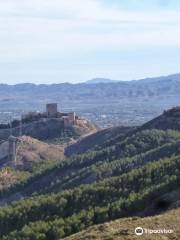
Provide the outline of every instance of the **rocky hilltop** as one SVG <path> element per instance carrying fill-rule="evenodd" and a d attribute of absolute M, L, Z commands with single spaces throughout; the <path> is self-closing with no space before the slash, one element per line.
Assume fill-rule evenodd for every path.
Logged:
<path fill-rule="evenodd" d="M 90 133 L 92 131 L 96 131 L 96 127 L 88 121 L 83 121 L 85 122 L 80 124 L 78 123 L 71 126 L 65 126 L 63 121 L 60 119 L 53 118 L 51 119 L 44 119 L 28 123 L 23 124 L 21 128 L 23 128 L 20 130 L 19 126 L 13 128 L 1 129 L 0 130 L 0 139 L 2 140 L 6 140 L 11 135 L 15 136 L 19 136 L 20 132 L 21 131 L 23 135 L 30 136 L 34 138 L 36 138 L 40 140 L 45 140 L 59 137 L 68 136 L 75 136 L 77 137 L 86 134 Z"/>
<path fill-rule="evenodd" d="M 97 128 L 94 124 L 90 123 L 87 119 L 77 116 L 74 112 L 66 113 L 58 112 L 56 103 L 51 104 L 47 104 L 46 108 L 46 112 L 39 113 L 31 112 L 22 117 L 22 120 L 15 120 L 9 124 L 4 124 L 0 126 L 0 140 L 7 140 L 10 135 L 17 136 L 24 135 L 39 139 L 40 140 L 46 140 L 55 138 L 68 136 L 73 137 L 77 137 L 88 134 L 92 132 L 96 132 Z"/>

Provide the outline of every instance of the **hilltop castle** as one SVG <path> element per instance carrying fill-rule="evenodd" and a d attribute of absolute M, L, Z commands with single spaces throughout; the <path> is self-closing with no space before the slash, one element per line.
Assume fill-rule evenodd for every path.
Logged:
<path fill-rule="evenodd" d="M 40 139 L 45 139 L 49 137 L 51 138 L 61 136 L 66 130 L 70 129 L 74 126 L 82 128 L 86 131 L 86 130 L 91 131 L 94 125 L 89 124 L 88 120 L 84 118 L 78 116 L 73 112 L 64 113 L 58 111 L 58 107 L 57 103 L 47 103 L 45 112 L 30 112 L 22 116 L 22 119 L 19 121 L 17 121 L 17 126 L 11 129 L 1 130 L 1 135 L 7 136 L 9 145 L 9 149 L 8 151 L 9 157 L 9 161 L 16 164 L 16 155 L 18 145 L 22 140 L 20 137 L 23 135 L 31 136 Z"/>
<path fill-rule="evenodd" d="M 97 128 L 86 119 L 87 118 L 77 116 L 74 112 L 66 112 L 66 113 L 58 111 L 58 107 L 57 103 L 47 103 L 45 112 L 29 112 L 26 114 L 22 115 L 20 120 L 16 119 L 9 123 L 0 125 L 0 141 L 8 139 L 12 135 L 16 137 L 24 135 L 31 136 L 40 140 L 45 139 L 58 137 L 70 131 L 78 131 L 80 135 L 84 132 L 88 132 Z"/>
<path fill-rule="evenodd" d="M 41 113 L 37 112 L 29 112 L 29 113 L 22 116 L 22 122 L 24 123 L 32 121 L 36 121 L 42 119 L 49 118 L 47 119 L 52 118 L 61 119 L 63 122 L 65 127 L 69 127 L 75 125 L 87 124 L 87 120 L 85 118 L 79 117 L 74 113 L 76 112 L 71 112 L 65 113 L 58 111 L 58 107 L 57 103 L 49 103 L 47 104 L 46 105 L 46 111 Z"/>

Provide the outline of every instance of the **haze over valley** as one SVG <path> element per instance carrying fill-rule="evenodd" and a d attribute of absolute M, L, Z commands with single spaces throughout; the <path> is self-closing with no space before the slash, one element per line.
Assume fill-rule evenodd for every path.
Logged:
<path fill-rule="evenodd" d="M 21 115 L 30 111 L 43 111 L 46 103 L 51 102 L 57 102 L 61 111 L 75 111 L 77 114 L 85 117 L 102 128 L 113 126 L 123 125 L 127 126 L 132 125 L 139 125 L 159 115 L 164 110 L 180 104 L 180 74 L 169 75 L 169 76 L 133 81 L 112 81 L 105 79 L 98 79 L 78 84 L 74 84 L 66 83 L 45 85 L 45 84 L 38 85 L 25 83 L 24 84 L 12 85 L 0 84 L 0 111 L 1 109 L 0 119 L 1 123 L 8 122 L 15 118 L 19 119 Z"/>

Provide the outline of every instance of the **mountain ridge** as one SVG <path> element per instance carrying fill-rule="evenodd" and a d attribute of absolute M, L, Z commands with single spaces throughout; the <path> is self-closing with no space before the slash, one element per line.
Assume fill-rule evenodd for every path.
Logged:
<path fill-rule="evenodd" d="M 124 80 L 113 79 L 100 77 L 98 78 L 93 78 L 89 80 L 81 82 L 76 83 L 66 82 L 59 83 L 41 84 L 32 83 L 28 82 L 13 84 L 0 83 L 0 88 L 2 87 L 6 87 L 8 86 L 13 88 L 14 87 L 30 87 L 37 86 L 35 87 L 53 86 L 62 85 L 66 86 L 71 85 L 92 84 L 97 84 L 102 83 L 106 84 L 113 83 L 123 83 L 142 82 L 146 82 L 150 81 L 153 82 L 163 80 L 180 80 L 180 73 L 176 73 L 172 74 L 164 75 L 152 77 L 147 77 L 138 79 Z"/>
<path fill-rule="evenodd" d="M 0 116 L 0 121 L 5 122 L 9 121 L 10 116 L 20 118 L 20 115 L 30 111 L 42 111 L 44 105 L 48 102 L 57 102 L 63 112 L 70 111 L 74 111 L 83 116 L 103 128 L 110 126 L 126 125 L 125 126 L 131 125 L 136 126 L 148 121 L 161 113 L 161 111 L 172 107 L 179 104 L 180 92 L 180 79 L 179 74 L 175 75 L 171 75 L 172 77 L 161 78 L 156 80 L 146 80 L 124 81 L 109 83 L 102 83 L 88 84 L 84 83 L 72 84 L 68 83 L 44 85 L 26 84 L 28 85 L 16 85 L 12 86 L 8 85 L 0 85 L 0 105 L 2 114 Z"/>

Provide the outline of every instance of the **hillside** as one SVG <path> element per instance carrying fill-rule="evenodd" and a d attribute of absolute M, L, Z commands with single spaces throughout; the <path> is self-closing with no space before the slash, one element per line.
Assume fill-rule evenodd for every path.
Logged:
<path fill-rule="evenodd" d="M 145 124 L 140 128 L 142 129 L 161 129 L 163 130 L 168 129 L 172 129 L 179 130 L 180 132 L 180 107 L 175 107 L 166 111 L 161 115 Z"/>
<path fill-rule="evenodd" d="M 46 174 L 39 175 L 38 178 L 33 178 L 25 183 L 19 183 L 19 189 L 24 196 L 30 195 L 34 192 L 45 192 L 56 191 L 77 186 L 83 183 L 86 184 L 92 183 L 99 180 L 113 176 L 117 176 L 134 168 L 137 168 L 150 161 L 157 161 L 162 158 L 174 156 L 179 154 L 180 144 L 180 132 L 175 130 L 168 130 L 168 127 L 166 131 L 155 129 L 144 130 L 140 128 L 121 136 L 120 132 L 123 128 L 119 127 L 119 132 L 113 131 L 117 128 L 100 131 L 99 133 L 88 136 L 83 140 L 83 142 L 89 141 L 92 137 L 100 136 L 100 140 L 104 139 L 104 145 L 102 143 L 96 146 L 96 150 L 72 157 L 59 165 L 51 168 Z M 107 132 L 111 138 L 107 142 L 106 136 Z M 104 132 L 104 138 L 102 137 Z M 86 146 L 88 149 L 88 144 Z M 170 124 L 169 128 L 171 128 Z"/>
<path fill-rule="evenodd" d="M 98 131 L 98 132 L 80 140 L 75 143 L 68 146 L 65 151 L 67 155 L 78 154 L 84 153 L 88 150 L 92 150 L 97 148 L 101 148 L 110 146 L 116 143 L 121 141 L 125 136 L 129 136 L 129 137 L 136 132 L 138 132 L 142 130 L 151 129 L 156 129 L 163 130 L 172 129 L 180 131 L 180 107 L 176 107 L 163 112 L 163 114 L 152 120 L 139 127 L 119 127 L 109 128 L 104 130 Z"/>
<path fill-rule="evenodd" d="M 65 127 L 63 122 L 62 119 L 54 118 L 50 118 L 48 119 L 44 119 L 31 122 L 27 123 L 23 123 L 21 132 L 22 131 L 23 135 L 30 136 L 34 138 L 36 138 L 40 140 L 44 140 L 51 139 L 59 137 L 72 137 L 76 138 L 82 135 L 85 135 L 89 133 L 97 131 L 96 130 L 96 126 L 91 123 L 88 120 L 86 123 L 74 125 L 73 126 Z M 0 139 L 6 139 L 11 135 L 15 136 L 19 136 L 20 132 L 20 127 L 18 126 L 13 128 L 0 129 Z"/>
<path fill-rule="evenodd" d="M 126 174 L 123 174 L 118 177 L 109 178 L 98 183 L 77 188 L 67 191 L 60 192 L 56 194 L 34 196 L 34 197 L 19 201 L 10 206 L 0 209 L 0 217 L 1 236 L 6 235 L 8 236 L 1 239 L 28 239 L 31 237 L 34 239 L 38 239 L 39 234 L 43 234 L 41 239 L 54 239 L 58 239 L 82 230 L 91 225 L 105 222 L 122 217 L 137 215 L 139 211 L 142 212 L 145 207 L 152 203 L 152 199 L 178 188 L 180 179 L 179 157 L 161 159 L 155 163 L 150 163 L 141 168 L 130 171 Z M 143 176 L 146 176 L 145 181 L 143 180 Z M 13 224 L 11 224 L 11 219 L 13 219 Z M 23 221 L 21 221 L 22 217 L 23 212 Z"/>
<path fill-rule="evenodd" d="M 178 206 L 180 199 L 179 189 L 180 183 L 180 132 L 177 128 L 171 129 L 171 125 L 166 125 L 166 129 L 155 129 L 147 126 L 151 126 L 151 121 L 145 125 L 121 135 L 121 128 L 118 128 L 120 132 L 116 134 L 114 130 L 100 131 L 100 141 L 94 149 L 81 154 L 74 155 L 64 161 L 50 165 L 30 176 L 23 179 L 6 189 L 0 190 L 0 204 L 5 206 L 0 208 L 0 237 L 4 240 L 12 240 L 16 239 L 21 240 L 29 239 L 40 240 L 58 240 L 64 238 L 81 231 L 93 225 L 99 224 L 126 217 L 143 217 L 159 214 Z M 179 114 L 176 113 L 173 118 L 179 121 Z M 165 112 L 163 118 L 166 123 L 166 114 Z M 106 138 L 107 133 L 110 139 Z M 154 119 L 154 124 L 158 120 Z M 85 232 L 82 237 L 89 232 Z M 113 235 L 113 228 L 111 232 Z"/>
<path fill-rule="evenodd" d="M 116 138 L 123 139 L 123 138 L 126 134 L 134 129 L 133 127 L 113 127 L 111 128 L 100 130 L 97 132 L 88 136 L 81 138 L 76 142 L 67 146 L 65 150 L 65 154 L 68 156 L 72 155 L 73 154 L 78 154 L 86 152 L 86 151 L 95 149 L 97 146 L 101 146 L 108 142 L 112 139 Z"/>
<path fill-rule="evenodd" d="M 48 144 L 28 136 L 21 136 L 23 137 L 18 137 L 18 142 L 16 154 L 16 169 L 31 170 L 32 168 L 32 164 L 49 160 L 55 161 L 64 159 L 64 151 L 63 146 L 58 146 L 50 144 Z M 8 155 L 8 147 L 4 148 L 9 144 L 6 142 L 4 142 L 1 147 L 2 148 L 0 152 L 0 159 L 2 159 L 6 158 L 6 160 L 3 160 L 4 165 L 2 166 L 10 166 L 14 163 L 9 162 Z"/>
<path fill-rule="evenodd" d="M 50 160 L 55 161 L 59 161 L 64 159 L 64 151 L 63 146 L 56 146 L 51 144 L 47 144 L 31 137 L 23 136 L 18 139 L 20 139 L 20 143 L 18 145 L 17 150 L 16 165 L 16 169 L 31 170 L 33 166 L 33 164 L 37 164 L 37 163 Z"/>
<path fill-rule="evenodd" d="M 30 181 L 20 182 L 17 187 L 10 187 L 10 193 L 12 190 L 12 194 L 8 193 L 10 196 L 14 193 L 14 189 L 20 191 L 22 196 L 26 197 L 35 192 L 44 193 L 53 191 L 57 192 L 57 191 L 78 186 L 82 184 L 88 184 L 113 176 L 117 176 L 136 168 L 142 166 L 151 161 L 157 161 L 164 157 L 178 156 L 180 147 L 180 133 L 175 131 L 169 131 L 165 132 L 161 130 L 145 130 L 130 137 L 116 145 L 113 145 L 107 148 L 98 150 L 93 152 L 91 151 L 85 154 L 75 156 L 57 165 L 53 165 L 48 171 L 37 176 L 31 177 Z"/>
<path fill-rule="evenodd" d="M 33 138 L 24 136 L 18 138 L 18 144 L 16 154 L 16 163 L 10 161 L 8 155 L 8 142 L 4 142 L 4 143 L 0 145 L 0 168 L 1 166 L 0 173 L 0 189 L 6 189 L 10 187 L 14 184 L 28 179 L 32 174 L 34 174 L 42 169 L 52 165 L 54 165 L 61 161 L 65 158 L 64 154 L 64 150 L 63 146 L 59 146 L 45 143 Z"/>
<path fill-rule="evenodd" d="M 70 237 L 64 238 L 64 240 L 85 240 L 89 239 L 100 240 L 104 239 L 113 240 L 121 240 L 119 239 L 128 240 L 134 240 L 143 239 L 150 240 L 154 239 L 159 240 L 166 240 L 170 239 L 177 240 L 180 238 L 180 232 L 179 228 L 180 222 L 180 209 L 168 211 L 167 213 L 156 216 L 143 218 L 139 218 L 135 217 L 122 219 L 91 227 L 84 231 L 74 235 Z M 163 229 L 165 228 L 174 230 L 174 232 L 170 234 L 143 234 L 143 236 L 136 236 L 134 232 L 136 227 L 139 226 L 148 229 L 156 230 L 157 229 Z"/>

